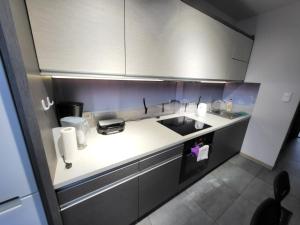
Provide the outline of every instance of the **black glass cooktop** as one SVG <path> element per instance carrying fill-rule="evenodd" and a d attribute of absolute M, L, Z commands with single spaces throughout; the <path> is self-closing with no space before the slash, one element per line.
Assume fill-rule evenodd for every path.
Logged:
<path fill-rule="evenodd" d="M 183 136 L 188 134 L 192 133 L 211 127 L 211 126 L 201 122 L 195 120 L 188 117 L 182 116 L 181 117 L 177 117 L 164 120 L 162 120 L 156 121 L 168 128 Z"/>

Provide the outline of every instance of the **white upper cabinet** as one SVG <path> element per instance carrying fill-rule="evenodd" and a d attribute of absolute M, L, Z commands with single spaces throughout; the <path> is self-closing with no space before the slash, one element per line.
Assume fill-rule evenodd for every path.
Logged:
<path fill-rule="evenodd" d="M 171 78 L 235 80 L 244 80 L 252 47 L 253 41 L 247 37 L 237 32 L 179 0 L 70 0 L 26 0 L 35 46 L 40 68 L 43 72 L 77 73 L 115 75 L 166 77 Z"/>
<path fill-rule="evenodd" d="M 125 6 L 125 28 L 126 50 L 126 70 L 128 75 L 143 76 L 149 76 L 185 78 L 220 79 L 225 79 L 228 65 L 231 58 L 232 46 L 232 34 L 231 29 L 184 3 L 179 0 L 127 0 Z"/>
<path fill-rule="evenodd" d="M 238 32 L 234 31 L 232 31 L 232 39 L 233 43 L 232 52 L 232 58 L 238 60 L 248 63 L 251 53 L 253 44 L 253 40 Z"/>
<path fill-rule="evenodd" d="M 26 0 L 37 55 L 40 68 L 43 71 L 73 72 L 77 73 L 102 74 L 125 74 L 124 23 L 124 0 Z"/>
<path fill-rule="evenodd" d="M 233 30 L 232 31 L 232 46 L 231 61 L 229 62 L 227 71 L 226 75 L 228 80 L 244 80 L 247 70 L 248 64 L 250 57 L 252 49 L 253 44 L 253 40 L 240 33 Z"/>
<path fill-rule="evenodd" d="M 247 71 L 248 63 L 239 60 L 233 59 L 230 60 L 232 61 L 229 61 L 225 80 L 228 80 L 241 81 L 245 79 L 245 76 Z"/>

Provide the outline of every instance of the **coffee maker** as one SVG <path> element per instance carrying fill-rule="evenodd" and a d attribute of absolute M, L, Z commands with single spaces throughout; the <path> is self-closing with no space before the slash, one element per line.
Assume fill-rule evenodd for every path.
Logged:
<path fill-rule="evenodd" d="M 55 106 L 57 118 L 59 124 L 62 125 L 60 121 L 61 118 L 72 116 L 75 117 L 82 117 L 83 109 L 83 105 L 85 105 L 81 102 L 60 102 L 55 105 Z"/>

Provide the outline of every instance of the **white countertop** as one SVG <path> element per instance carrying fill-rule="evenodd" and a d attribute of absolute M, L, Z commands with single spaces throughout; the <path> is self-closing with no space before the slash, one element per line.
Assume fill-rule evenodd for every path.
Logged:
<path fill-rule="evenodd" d="M 172 115 L 165 116 L 158 118 L 153 118 L 135 121 L 126 122 L 125 129 L 123 132 L 110 135 L 104 135 L 98 134 L 95 127 L 91 128 L 87 136 L 87 142 L 88 146 L 83 150 L 79 150 L 76 154 L 76 159 L 72 162 L 73 166 L 69 169 L 65 169 L 65 165 L 61 157 L 58 161 L 54 179 L 53 182 L 54 188 L 57 189 L 80 180 L 103 172 L 126 163 L 165 149 L 202 135 L 222 128 L 250 117 L 249 116 L 245 116 L 230 120 L 222 117 L 210 114 L 207 114 L 203 117 L 199 117 L 194 114 L 174 114 Z M 179 116 L 186 116 L 205 123 L 212 127 L 188 135 L 182 136 L 155 121 Z"/>

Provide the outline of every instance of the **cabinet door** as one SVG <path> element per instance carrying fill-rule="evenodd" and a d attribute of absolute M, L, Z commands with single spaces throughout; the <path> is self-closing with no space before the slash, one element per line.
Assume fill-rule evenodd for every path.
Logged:
<path fill-rule="evenodd" d="M 213 169 L 214 168 L 236 154 L 240 152 L 241 148 L 247 128 L 249 120 L 248 119 L 243 121 L 242 121 L 225 128 L 216 131 L 214 135 L 213 144 L 212 150 L 209 162 L 209 169 Z"/>
<path fill-rule="evenodd" d="M 138 216 L 138 178 L 134 178 L 125 182 L 121 182 L 117 185 L 113 186 L 102 192 L 98 193 L 91 194 L 90 198 L 86 197 L 81 198 L 70 207 L 62 210 L 62 215 L 63 221 L 65 225 L 110 225 L 127 225 L 132 223 L 137 220 Z"/>
<path fill-rule="evenodd" d="M 150 168 L 149 171 L 139 177 L 139 216 L 142 216 L 149 212 L 153 209 L 158 206 L 171 197 L 178 191 L 179 186 L 179 182 L 181 162 L 181 155 L 152 168 Z"/>
<path fill-rule="evenodd" d="M 238 32 L 234 31 L 232 31 L 232 39 L 233 43 L 232 54 L 232 58 L 235 59 L 248 63 L 251 53 L 253 44 L 253 40 Z"/>
<path fill-rule="evenodd" d="M 245 78 L 248 66 L 248 63 L 246 62 L 235 59 L 231 59 L 228 66 L 227 77 L 228 80 L 238 80 L 243 81 Z"/>
<path fill-rule="evenodd" d="M 126 57 L 126 74 L 131 75 L 158 76 L 188 78 L 219 79 L 226 79 L 226 74 L 228 61 L 231 57 L 231 48 L 230 29 L 222 24 L 179 0 L 127 0 L 125 6 L 125 19 Z"/>
<path fill-rule="evenodd" d="M 231 34 L 232 44 L 232 49 L 231 60 L 229 61 L 227 73 L 228 80 L 244 80 L 245 78 L 252 49 L 253 44 L 253 40 L 247 37 L 242 34 L 232 30 Z"/>
<path fill-rule="evenodd" d="M 81 0 L 53 0 L 49 1 L 33 0 L 26 0 L 36 51 L 40 68 L 43 71 L 50 71 L 84 73 L 109 74 L 125 74 L 125 68 L 124 31 L 124 0 L 114 0 L 110 1 L 104 0 L 91 0 L 87 1 Z"/>

